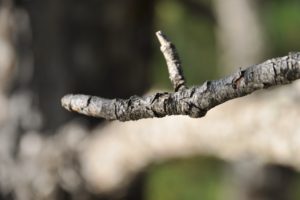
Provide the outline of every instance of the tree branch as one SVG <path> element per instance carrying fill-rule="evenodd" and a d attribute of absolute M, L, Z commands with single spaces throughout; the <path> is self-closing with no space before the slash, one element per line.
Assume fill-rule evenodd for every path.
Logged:
<path fill-rule="evenodd" d="M 179 56 L 175 47 L 167 37 L 168 36 L 164 35 L 160 30 L 156 34 L 159 41 L 161 45 L 160 49 L 164 56 L 167 64 L 169 75 L 170 80 L 173 85 L 175 91 L 181 90 L 182 89 L 186 89 L 185 82 L 185 80 L 183 74 L 181 63 Z"/>
<path fill-rule="evenodd" d="M 99 97 L 87 95 L 76 95 L 70 94 L 63 97 L 61 101 L 63 107 L 70 111 L 73 111 L 90 116 L 123 121 L 136 120 L 145 118 L 162 117 L 169 115 L 188 115 L 194 118 L 203 117 L 206 113 L 210 109 L 229 100 L 247 95 L 257 90 L 267 88 L 271 86 L 288 84 L 295 80 L 300 78 L 300 53 L 289 53 L 289 55 L 283 57 L 270 59 L 260 64 L 251 66 L 243 70 L 239 70 L 235 73 L 220 80 L 206 81 L 203 85 L 189 88 L 184 87 L 185 82 L 182 75 L 180 62 L 176 53 L 174 45 L 171 44 L 161 32 L 156 33 L 162 45 L 162 51 L 166 59 L 169 70 L 171 82 L 172 82 L 176 92 L 172 93 L 165 92 L 143 97 L 133 96 L 128 99 L 114 99 L 110 100 Z"/>

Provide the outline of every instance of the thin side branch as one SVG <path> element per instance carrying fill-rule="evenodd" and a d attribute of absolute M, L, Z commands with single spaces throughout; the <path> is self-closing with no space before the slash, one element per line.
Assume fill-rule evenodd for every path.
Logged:
<path fill-rule="evenodd" d="M 176 92 L 182 89 L 186 89 L 184 75 L 183 77 L 183 73 L 180 59 L 174 44 L 172 44 L 170 40 L 160 31 L 159 31 L 155 33 L 161 45 L 160 49 L 164 56 L 167 64 L 170 79 L 172 84 L 175 91 Z"/>
<path fill-rule="evenodd" d="M 63 97 L 61 101 L 63 107 L 70 111 L 73 111 L 90 116 L 123 121 L 136 120 L 145 118 L 162 117 L 169 115 L 188 115 L 194 118 L 203 117 L 206 113 L 210 109 L 229 100 L 247 95 L 257 90 L 267 88 L 271 86 L 288 84 L 295 80 L 300 78 L 300 52 L 295 52 L 283 57 L 275 58 L 266 61 L 260 64 L 251 66 L 244 70 L 240 70 L 233 74 L 220 80 L 206 81 L 203 85 L 194 87 L 187 89 L 183 89 L 173 93 L 157 93 L 153 95 L 143 97 L 133 96 L 128 99 L 114 99 L 110 100 L 94 96 L 84 95 L 76 95 L 70 94 Z"/>

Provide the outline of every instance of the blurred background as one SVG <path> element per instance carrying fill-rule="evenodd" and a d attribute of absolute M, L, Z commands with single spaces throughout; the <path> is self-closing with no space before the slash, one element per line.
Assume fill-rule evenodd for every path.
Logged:
<path fill-rule="evenodd" d="M 296 123 L 300 120 L 299 100 L 300 88 L 299 83 L 276 90 L 264 91 L 215 109 L 203 119 L 191 119 L 187 117 L 171 117 L 122 123 L 105 121 L 67 112 L 60 105 L 60 98 L 67 93 L 83 93 L 109 98 L 127 98 L 132 95 L 142 95 L 159 91 L 173 91 L 168 78 L 167 68 L 155 36 L 156 30 L 162 30 L 176 46 L 183 63 L 185 77 L 189 85 L 200 85 L 206 80 L 217 79 L 242 67 L 262 62 L 268 58 L 287 55 L 287 52 L 300 50 L 300 1 L 294 0 L 114 0 L 107 1 L 97 0 L 1 0 L 0 7 L 0 199 L 102 199 L 143 199 L 147 200 L 206 199 L 284 200 L 300 198 L 300 163 L 299 159 L 300 131 Z"/>

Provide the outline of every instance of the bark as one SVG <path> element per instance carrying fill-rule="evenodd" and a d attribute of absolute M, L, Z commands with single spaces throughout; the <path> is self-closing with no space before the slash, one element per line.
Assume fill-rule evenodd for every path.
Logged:
<path fill-rule="evenodd" d="M 149 34 L 151 28 L 145 21 L 151 19 L 151 6 L 143 17 L 135 13 L 154 1 L 126 1 L 119 7 L 120 0 L 109 5 L 120 8 L 124 5 L 130 16 L 138 20 L 131 24 L 127 24 L 124 16 L 121 21 L 109 19 L 113 31 L 104 26 L 106 19 L 100 22 L 92 19 L 104 19 L 100 13 L 110 12 L 104 4 L 101 11 L 97 10 L 100 6 L 87 5 L 79 1 L 74 1 L 66 6 L 71 9 L 65 14 L 72 17 L 72 26 L 64 24 L 61 10 L 54 14 L 56 5 L 67 1 L 49 0 L 46 6 L 44 1 L 37 1 L 35 12 L 30 14 L 34 29 L 36 63 L 35 80 L 30 88 L 19 88 L 8 95 L 3 92 L 1 99 L 1 136 L 0 176 L 1 198 L 12 199 L 91 199 L 91 187 L 95 193 L 106 193 L 115 194 L 133 179 L 133 176 L 151 164 L 169 159 L 194 155 L 213 155 L 229 161 L 248 156 L 255 158 L 263 162 L 276 163 L 300 168 L 298 156 L 299 148 L 298 107 L 299 92 L 290 86 L 282 96 L 267 96 L 261 100 L 251 99 L 247 102 L 240 99 L 219 107 L 205 118 L 194 120 L 182 117 L 147 120 L 124 123 L 113 122 L 94 129 L 93 133 L 77 123 L 65 124 L 58 130 L 49 134 L 49 127 L 55 128 L 67 118 L 57 107 L 58 96 L 62 94 L 62 89 L 53 90 L 52 82 L 58 74 L 64 74 L 56 83 L 56 88 L 69 87 L 68 85 L 80 85 L 80 91 L 88 90 L 92 93 L 103 93 L 108 96 L 125 96 L 135 91 L 142 93 L 148 85 L 143 83 L 147 74 L 147 56 L 142 53 L 141 48 L 149 51 L 149 43 L 144 33 Z M 73 49 L 79 49 L 79 53 L 86 55 L 95 50 L 97 54 L 92 56 L 92 65 L 85 65 L 86 58 L 81 62 L 69 61 L 78 55 Z M 92 11 L 84 20 L 72 12 L 73 7 L 81 7 L 80 12 L 95 9 L 99 15 L 94 16 Z M 104 75 L 98 71 L 88 70 L 88 74 L 71 72 L 89 68 L 88 66 L 100 66 L 109 72 Z M 38 96 L 39 101 L 43 105 L 41 109 L 32 108 L 34 96 Z M 92 34 L 86 26 L 96 28 L 96 35 Z M 72 66 L 76 63 L 76 68 L 63 69 L 58 66 Z M 29 70 L 22 64 L 23 69 L 19 69 L 19 74 Z M 42 122 L 39 111 L 43 111 L 45 126 Z M 111 79 L 112 75 L 119 77 L 120 82 Z M 13 48 L 12 41 L 6 39 L 9 43 L 9 48 Z M 116 41 L 113 45 L 109 42 L 101 44 L 107 40 Z M 4 77 L 5 79 L 13 79 L 11 74 Z M 107 30 L 106 35 L 101 35 L 103 29 Z M 120 37 L 119 32 L 123 32 L 124 40 Z M 79 41 L 73 46 L 68 46 L 75 41 Z M 52 7 L 48 11 L 43 6 Z M 117 56 L 119 60 L 109 59 Z M 73 34 L 66 34 L 67 29 Z M 32 91 L 32 86 L 39 87 Z M 137 37 L 139 42 L 133 43 Z M 68 38 L 67 42 L 59 43 Z M 140 27 L 138 32 L 134 27 Z M 40 131 L 43 126 L 46 131 Z M 125 34 L 124 30 L 131 30 Z M 49 64 L 46 59 L 52 60 Z M 71 81 L 67 78 L 73 76 Z M 38 31 L 45 28 L 44 32 Z M 60 31 L 64 32 L 62 37 Z M 135 8 L 133 13 L 131 8 Z M 117 34 L 113 34 L 117 29 Z M 102 24 L 99 28 L 98 23 Z"/>
<path fill-rule="evenodd" d="M 84 141 L 79 155 L 83 175 L 94 190 L 99 192 L 114 190 L 127 184 L 136 173 L 155 163 L 160 163 L 171 159 L 182 158 L 199 155 L 204 156 L 213 156 L 232 163 L 244 160 L 251 161 L 260 167 L 266 164 L 276 164 L 291 167 L 299 172 L 300 166 L 300 160 L 298 154 L 300 150 L 299 129 L 298 123 L 300 115 L 300 110 L 298 105 L 299 95 L 299 90 L 297 86 L 300 82 L 298 81 L 288 87 L 284 87 L 234 100 L 217 107 L 209 112 L 206 117 L 198 119 L 192 119 L 182 116 L 176 116 L 159 119 L 147 119 L 123 123 L 115 121 L 94 130 L 91 137 Z M 240 173 L 250 174 L 245 168 Z M 258 179 L 260 175 L 252 175 Z"/>
<path fill-rule="evenodd" d="M 272 86 L 288 84 L 295 80 L 300 78 L 300 53 L 292 53 L 283 57 L 270 59 L 260 64 L 254 65 L 242 70 L 241 69 L 235 73 L 220 80 L 206 81 L 202 86 L 192 87 L 188 89 L 183 89 L 174 93 L 157 93 L 153 95 L 143 97 L 133 96 L 126 100 L 120 99 L 115 99 L 111 100 L 89 95 L 74 95 L 72 94 L 64 96 L 61 101 L 63 106 L 70 111 L 75 111 L 79 113 L 95 117 L 101 117 L 110 120 L 118 120 L 123 121 L 136 120 L 145 118 L 162 117 L 169 115 L 189 115 L 190 117 L 197 118 L 205 116 L 206 112 L 212 108 L 229 100 L 247 95 L 257 90 L 268 88 Z M 181 73 L 178 69 L 176 72 Z"/>
<path fill-rule="evenodd" d="M 269 42 L 265 35 L 266 26 L 263 25 L 263 20 L 260 15 L 261 8 L 260 5 L 261 1 L 243 0 L 230 0 L 226 1 L 218 0 L 213 0 L 213 5 L 218 23 L 217 24 L 216 29 L 217 42 L 219 54 L 218 58 L 219 62 L 219 66 L 218 70 L 222 73 L 226 72 L 227 73 L 235 69 L 236 67 L 250 64 L 256 62 L 265 56 L 269 54 L 271 44 L 266 44 Z M 282 168 L 277 165 L 269 166 L 267 167 L 259 165 L 254 161 L 249 161 L 249 159 L 243 159 L 228 166 L 230 169 L 227 175 L 227 179 L 234 180 L 229 184 L 235 196 L 228 199 L 251 200 L 269 199 L 276 200 L 287 199 L 288 193 L 285 189 L 293 180 L 292 178 L 288 178 L 277 181 L 278 174 L 283 177 L 290 177 L 292 173 L 292 170 L 282 170 Z M 270 177 L 274 178 L 272 181 Z"/>
<path fill-rule="evenodd" d="M 168 67 L 169 77 L 175 91 L 181 90 L 186 88 L 185 84 L 185 80 L 183 74 L 181 62 L 179 56 L 175 47 L 164 34 L 160 31 L 159 30 L 156 34 L 159 41 L 161 45 L 161 51 L 163 54 L 165 58 Z"/>

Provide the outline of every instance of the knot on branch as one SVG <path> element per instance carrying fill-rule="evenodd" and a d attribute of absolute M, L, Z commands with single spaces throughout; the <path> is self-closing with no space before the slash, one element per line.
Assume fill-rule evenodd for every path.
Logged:
<path fill-rule="evenodd" d="M 189 88 L 186 85 L 179 56 L 173 43 L 159 30 L 156 34 L 161 45 L 160 49 L 166 61 L 169 73 L 169 77 L 174 89 L 175 93 L 157 93 L 153 95 L 143 97 L 133 96 L 128 99 L 108 99 L 87 95 L 67 95 L 62 98 L 61 102 L 63 107 L 70 111 L 73 111 L 90 116 L 105 118 L 109 120 L 118 120 L 123 121 L 136 120 L 145 118 L 162 117 L 169 115 L 187 115 L 194 118 L 204 117 L 206 112 L 212 108 L 229 100 L 247 95 L 256 90 L 263 89 L 276 85 L 281 85 L 290 83 L 295 80 L 300 78 L 300 52 L 293 52 L 283 57 L 270 59 L 260 64 L 254 65 L 245 69 L 240 69 L 235 73 L 222 79 L 211 81 L 206 81 L 203 85 L 195 87 Z"/>

